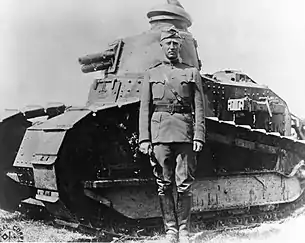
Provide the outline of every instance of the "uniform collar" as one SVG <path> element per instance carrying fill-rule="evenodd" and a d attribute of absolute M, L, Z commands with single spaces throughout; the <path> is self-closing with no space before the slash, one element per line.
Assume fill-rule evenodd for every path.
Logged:
<path fill-rule="evenodd" d="M 175 60 L 172 61 L 166 58 L 164 58 L 162 62 L 163 64 L 168 65 L 176 65 L 180 63 L 181 63 L 181 59 L 179 58 Z"/>

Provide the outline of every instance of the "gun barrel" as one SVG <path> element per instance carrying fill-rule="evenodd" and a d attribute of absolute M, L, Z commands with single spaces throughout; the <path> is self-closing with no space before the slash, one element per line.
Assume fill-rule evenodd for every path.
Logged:
<path fill-rule="evenodd" d="M 87 65 L 83 65 L 81 68 L 82 72 L 86 73 L 93 72 L 101 70 L 103 70 L 107 69 L 112 66 L 112 63 L 110 59 L 108 62 L 96 63 L 92 63 Z"/>
<path fill-rule="evenodd" d="M 115 53 L 115 52 L 111 50 L 107 50 L 107 51 L 100 53 L 94 54 L 90 54 L 83 57 L 80 57 L 78 60 L 81 65 L 88 65 L 92 63 L 96 63 L 111 59 L 112 58 L 114 57 Z"/>

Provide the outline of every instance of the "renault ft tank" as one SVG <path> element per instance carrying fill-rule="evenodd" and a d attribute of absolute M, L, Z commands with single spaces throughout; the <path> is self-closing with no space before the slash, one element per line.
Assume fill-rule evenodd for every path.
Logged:
<path fill-rule="evenodd" d="M 17 184 L 22 185 L 28 195 L 21 198 L 21 208 L 39 208 L 47 211 L 59 222 L 66 222 L 75 227 L 83 225 L 101 227 L 119 225 L 133 228 L 136 224 L 147 227 L 160 224 L 160 211 L 156 188 L 150 165 L 150 158 L 138 152 L 138 120 L 141 89 L 144 73 L 148 69 L 163 60 L 163 54 L 159 45 L 161 29 L 174 25 L 183 37 L 183 45 L 180 55 L 183 62 L 201 69 L 201 63 L 198 56 L 196 41 L 188 29 L 192 22 L 190 17 L 178 1 L 169 1 L 165 4 L 154 8 L 147 13 L 151 29 L 141 34 L 117 40 L 108 46 L 105 51 L 79 58 L 83 73 L 100 72 L 99 77 L 94 80 L 91 86 L 87 104 L 82 107 L 67 106 L 56 104 L 46 109 L 33 107 L 20 111 L 10 111 L 2 118 L 0 127 L 1 143 L 1 165 L 7 176 Z M 298 119 L 291 115 L 285 101 L 267 87 L 257 83 L 244 73 L 232 70 L 227 70 L 201 76 L 206 107 L 207 140 L 203 152 L 198 155 L 198 165 L 196 181 L 193 187 L 193 222 L 202 221 L 213 224 L 222 225 L 237 223 L 243 224 L 281 216 L 302 202 L 304 187 L 302 183 L 304 178 L 305 142 L 292 136 L 291 131 Z M 303 137 L 305 131 L 298 129 Z"/>

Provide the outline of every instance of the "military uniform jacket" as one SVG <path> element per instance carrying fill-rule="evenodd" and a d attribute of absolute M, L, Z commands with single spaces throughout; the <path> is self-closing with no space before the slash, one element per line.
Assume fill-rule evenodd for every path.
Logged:
<path fill-rule="evenodd" d="M 184 142 L 191 143 L 195 140 L 205 142 L 205 124 L 203 92 L 200 73 L 196 68 L 180 62 L 174 63 L 166 62 L 162 62 L 148 70 L 145 74 L 142 90 L 139 121 L 139 142 L 150 141 L 153 143 L 161 143 Z M 190 106 L 195 113 L 194 117 L 191 113 L 175 113 L 154 111 L 154 107 L 159 104 L 172 104 L 181 105 L 182 102 L 184 106 Z M 171 90 L 172 87 L 182 99 L 180 102 Z M 166 81 L 170 83 L 170 86 L 166 85 Z"/>

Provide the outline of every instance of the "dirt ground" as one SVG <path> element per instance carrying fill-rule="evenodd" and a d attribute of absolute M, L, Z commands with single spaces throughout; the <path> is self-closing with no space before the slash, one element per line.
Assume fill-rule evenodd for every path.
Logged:
<path fill-rule="evenodd" d="M 250 229 L 238 230 L 233 230 L 222 232 L 217 232 L 207 231 L 194 234 L 192 238 L 192 242 L 221 243 L 255 243 L 264 242 L 273 243 L 289 242 L 293 241 L 298 242 L 304 242 L 305 213 L 303 213 L 304 209 L 301 209 L 289 218 L 283 221 L 269 223 L 265 223 L 258 227 Z M 74 231 L 69 228 L 55 226 L 45 222 L 26 219 L 18 213 L 11 213 L 0 209 L 0 230 L 4 227 L 12 229 L 15 227 L 21 230 L 24 242 L 96 242 L 97 238 L 93 235 L 87 235 Z M 113 239 L 112 242 L 138 242 L 136 243 L 145 242 L 155 243 L 162 241 L 162 236 L 156 236 L 135 241 L 120 239 Z"/>

